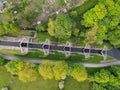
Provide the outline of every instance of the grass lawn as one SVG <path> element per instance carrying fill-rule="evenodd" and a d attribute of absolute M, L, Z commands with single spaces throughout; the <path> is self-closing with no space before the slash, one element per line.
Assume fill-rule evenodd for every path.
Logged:
<path fill-rule="evenodd" d="M 38 40 L 36 41 L 41 42 L 45 42 L 46 39 L 50 39 L 50 35 L 48 33 L 44 32 L 39 32 L 38 35 Z"/>
<path fill-rule="evenodd" d="M 7 72 L 6 71 L 4 68 L 0 68 L 0 89 L 1 90 L 1 88 L 3 88 L 5 86 L 9 86 L 10 88 L 10 90 L 57 90 L 58 88 L 58 81 L 52 80 L 43 80 L 42 77 L 39 77 L 37 80 L 37 81 L 26 83 L 24 83 L 18 80 L 18 77 L 13 77 Z"/>
<path fill-rule="evenodd" d="M 6 49 L 0 49 L 0 53 L 2 54 L 6 54 L 11 55 L 18 54 L 22 55 L 20 50 L 16 50 Z"/>
<path fill-rule="evenodd" d="M 67 78 L 66 78 L 65 82 L 65 86 L 64 90 L 91 90 L 90 87 L 90 83 L 88 81 L 82 82 L 80 83 L 73 79 L 74 78 L 69 77 Z"/>
<path fill-rule="evenodd" d="M 44 52 L 37 50 L 32 51 L 34 52 L 29 52 L 28 54 L 22 55 L 22 56 L 30 58 L 39 58 L 44 56 Z M 21 54 L 16 54 L 17 56 L 21 56 Z"/>
<path fill-rule="evenodd" d="M 8 34 L 7 36 L 11 36 L 15 37 L 22 36 L 28 36 L 33 37 L 33 33 L 31 29 L 31 31 L 29 30 L 30 31 L 26 30 L 21 30 L 15 33 Z"/>
<path fill-rule="evenodd" d="M 5 72 L 7 71 L 3 68 L 0 68 L 0 90 L 5 86 L 7 86 L 11 89 L 9 90 L 58 90 L 58 81 L 54 80 L 43 80 L 42 77 L 39 77 L 36 81 L 25 83 L 22 82 L 18 80 L 18 77 L 13 77 L 9 74 L 11 73 Z M 73 79 L 74 78 L 68 77 L 65 81 L 65 89 L 63 90 L 90 90 L 90 83 L 87 81 L 80 83 Z"/>
<path fill-rule="evenodd" d="M 67 41 L 71 42 L 74 46 L 76 43 L 77 37 L 71 37 L 71 38 L 63 40 L 64 39 L 59 39 L 59 44 L 66 44 Z"/>
<path fill-rule="evenodd" d="M 44 56 L 44 53 L 42 51 L 36 50 L 34 51 L 36 52 L 31 52 L 25 55 L 18 55 L 17 53 L 17 56 L 26 57 L 26 59 L 29 58 L 46 59 L 49 60 L 64 60 L 72 62 L 83 62 L 96 63 L 100 63 L 103 59 L 103 57 L 98 55 L 93 55 L 89 58 L 86 58 L 85 60 L 85 56 L 82 54 L 74 54 L 70 57 L 67 58 L 67 56 L 66 58 L 64 53 L 59 53 L 61 52 L 54 51 L 53 54 L 47 55 L 49 56 Z M 109 56 L 108 55 L 107 60 L 112 60 L 113 58 Z"/>

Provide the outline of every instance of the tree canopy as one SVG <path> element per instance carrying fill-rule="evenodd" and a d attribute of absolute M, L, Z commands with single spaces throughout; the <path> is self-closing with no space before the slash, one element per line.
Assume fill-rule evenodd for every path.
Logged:
<path fill-rule="evenodd" d="M 80 82 L 85 81 L 86 80 L 88 75 L 87 76 L 87 72 L 84 66 L 80 64 L 75 64 L 73 67 L 73 69 L 70 74 L 74 79 Z"/>
<path fill-rule="evenodd" d="M 49 61 L 43 61 L 41 65 L 39 65 L 39 69 L 38 69 L 40 74 L 45 80 L 48 79 L 52 79 L 54 76 L 53 71 L 52 67 L 53 69 L 53 64 Z"/>
<path fill-rule="evenodd" d="M 59 61 L 55 63 L 53 67 L 53 71 L 55 79 L 58 80 L 59 80 L 66 76 L 68 72 L 68 64 L 64 61 Z"/>
<path fill-rule="evenodd" d="M 13 60 L 9 62 L 5 65 L 5 66 L 8 72 L 9 72 L 14 75 L 17 75 L 19 71 L 20 73 L 21 69 L 22 71 L 24 67 L 24 63 L 20 60 Z"/>
<path fill-rule="evenodd" d="M 19 81 L 20 79 L 22 82 L 26 82 L 35 81 L 37 78 L 38 74 L 36 70 L 37 66 L 35 64 L 27 63 L 26 62 L 24 69 L 18 72 Z"/>
<path fill-rule="evenodd" d="M 55 23 L 55 36 L 56 38 L 65 39 L 70 38 L 72 33 L 72 21 L 68 16 L 63 14 L 59 14 L 56 18 Z"/>

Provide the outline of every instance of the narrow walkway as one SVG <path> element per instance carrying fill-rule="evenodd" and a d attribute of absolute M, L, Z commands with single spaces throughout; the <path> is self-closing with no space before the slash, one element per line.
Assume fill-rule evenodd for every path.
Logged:
<path fill-rule="evenodd" d="M 120 65 L 120 61 L 116 60 L 114 60 L 111 62 L 112 61 L 101 63 L 81 63 L 83 62 L 75 63 L 76 64 L 83 64 L 85 67 L 90 68 L 95 68 L 106 67 L 114 65 Z M 42 59 L 34 59 L 21 57 L 13 56 L 7 55 L 3 54 L 5 55 L 2 54 L 3 57 L 8 60 L 14 60 L 18 59 L 21 60 L 26 61 L 37 64 L 41 64 L 42 63 Z M 56 62 L 56 60 L 51 60 L 54 62 Z"/>

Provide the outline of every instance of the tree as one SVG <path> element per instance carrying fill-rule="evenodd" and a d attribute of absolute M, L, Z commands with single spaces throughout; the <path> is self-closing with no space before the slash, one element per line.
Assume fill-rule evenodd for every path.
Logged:
<path fill-rule="evenodd" d="M 40 74 L 45 80 L 48 79 L 52 79 L 54 76 L 53 71 L 52 67 L 53 69 L 53 64 L 49 61 L 44 61 L 43 63 L 39 65 L 39 69 L 38 69 Z"/>
<path fill-rule="evenodd" d="M 120 79 L 120 67 L 118 66 L 111 66 L 111 68 L 114 74 L 118 76 L 116 77 Z"/>
<path fill-rule="evenodd" d="M 55 79 L 58 80 L 62 79 L 63 77 L 67 75 L 68 71 L 68 64 L 64 61 L 58 61 L 58 63 L 57 61 L 53 67 L 53 71 Z"/>
<path fill-rule="evenodd" d="M 4 35 L 5 33 L 4 28 L 3 30 L 3 25 L 0 25 L 0 36 Z"/>
<path fill-rule="evenodd" d="M 22 71 L 18 72 L 19 81 L 20 79 L 22 82 L 26 82 L 35 81 L 36 80 L 38 75 L 36 70 L 37 66 L 35 64 L 27 63 L 26 62 L 24 69 Z"/>
<path fill-rule="evenodd" d="M 34 12 L 31 8 L 27 7 L 26 6 L 25 10 L 20 13 L 18 13 L 17 18 L 18 24 L 19 22 L 20 27 L 25 28 L 31 27 L 35 18 L 38 16 L 38 13 Z"/>
<path fill-rule="evenodd" d="M 76 80 L 80 82 L 85 81 L 86 80 L 88 75 L 87 76 L 87 72 L 84 66 L 80 64 L 75 64 L 73 67 L 73 69 L 70 73 L 71 76 Z"/>
<path fill-rule="evenodd" d="M 98 3 L 93 9 L 99 20 L 103 19 L 107 14 L 107 10 L 104 4 L 100 3 Z"/>
<path fill-rule="evenodd" d="M 119 86 L 120 85 L 118 77 L 115 77 L 115 76 L 111 74 L 110 77 L 109 84 L 113 86 Z"/>
<path fill-rule="evenodd" d="M 3 65 L 5 61 L 3 57 L 1 55 L 0 58 L 0 66 L 4 66 Z"/>
<path fill-rule="evenodd" d="M 8 72 L 9 72 L 14 75 L 17 75 L 22 69 L 23 71 L 24 65 L 24 63 L 20 60 L 13 60 L 9 62 L 5 65 L 5 66 Z"/>
<path fill-rule="evenodd" d="M 62 14 L 59 14 L 56 19 L 55 22 L 55 36 L 56 38 L 65 39 L 70 38 L 72 33 L 72 22 L 70 18 L 66 15 Z"/>
<path fill-rule="evenodd" d="M 53 19 L 49 19 L 48 26 L 48 32 L 51 36 L 55 36 L 55 28 Z"/>
<path fill-rule="evenodd" d="M 83 16 L 83 19 L 82 24 L 86 27 L 91 27 L 95 25 L 98 21 L 98 18 L 93 9 L 90 9 L 90 10 L 86 12 Z"/>
<path fill-rule="evenodd" d="M 20 30 L 20 29 L 16 24 L 12 23 L 13 24 L 9 24 L 9 28 L 5 31 L 9 30 L 8 31 L 9 34 L 14 34 L 19 32 Z"/>
<path fill-rule="evenodd" d="M 17 27 L 19 26 L 14 23 L 9 23 L 11 24 L 0 24 L 0 36 L 1 36 L 5 34 L 11 34 L 18 33 L 20 29 L 21 28 Z"/>
<path fill-rule="evenodd" d="M 47 24 L 45 22 L 44 24 L 40 24 L 35 26 L 35 29 L 38 31 L 46 31 L 47 29 Z"/>
<path fill-rule="evenodd" d="M 107 39 L 107 34 L 106 36 L 107 31 L 107 27 L 104 25 L 99 25 L 97 30 L 96 35 L 98 41 L 102 41 L 106 39 Z"/>
<path fill-rule="evenodd" d="M 73 18 L 77 17 L 78 14 L 77 11 L 73 10 L 75 11 L 71 11 L 71 15 Z"/>
<path fill-rule="evenodd" d="M 79 31 L 81 31 L 77 28 L 75 28 L 73 32 L 73 35 L 77 37 L 78 35 L 79 37 Z"/>
<path fill-rule="evenodd" d="M 101 84 L 93 83 L 92 88 L 92 90 L 107 90 L 107 89 L 100 85 Z"/>
<path fill-rule="evenodd" d="M 86 33 L 86 36 L 85 41 L 90 44 L 92 44 L 96 42 L 97 40 L 96 31 L 97 33 L 98 25 L 96 25 Z"/>
<path fill-rule="evenodd" d="M 120 27 L 117 27 L 117 28 L 108 32 L 108 39 L 111 43 L 112 44 L 116 47 L 118 47 L 116 48 L 120 47 Z"/>
<path fill-rule="evenodd" d="M 114 15 L 111 19 L 110 24 L 111 27 L 116 27 L 119 23 L 119 19 L 120 21 L 119 17 L 115 16 Z"/>
<path fill-rule="evenodd" d="M 98 83 L 108 83 L 109 82 L 111 73 L 107 70 L 102 69 L 101 71 L 100 69 L 100 72 L 95 73 L 93 77 L 92 76 L 92 80 L 97 82 Z"/>
<path fill-rule="evenodd" d="M 105 5 L 107 6 L 108 10 L 109 11 L 113 10 L 115 5 L 115 4 L 113 0 L 105 0 Z"/>

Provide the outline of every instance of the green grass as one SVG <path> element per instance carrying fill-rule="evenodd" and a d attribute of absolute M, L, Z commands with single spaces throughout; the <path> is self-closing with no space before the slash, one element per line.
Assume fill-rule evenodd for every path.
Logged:
<path fill-rule="evenodd" d="M 0 89 L 1 90 L 1 88 L 4 88 L 2 87 L 7 86 L 10 80 L 10 74 L 6 72 L 6 70 L 5 69 L 0 67 Z"/>
<path fill-rule="evenodd" d="M 76 44 L 77 38 L 78 37 L 71 37 L 71 38 L 63 40 L 64 39 L 59 39 L 59 44 L 66 44 L 67 41 L 72 43 L 74 46 Z"/>
<path fill-rule="evenodd" d="M 78 46 L 83 46 L 83 48 L 86 44 L 83 38 L 79 38 L 81 39 L 78 41 Z"/>
<path fill-rule="evenodd" d="M 85 58 L 85 56 L 81 54 L 76 54 L 66 59 L 67 61 L 76 62 L 82 62 L 95 63 L 101 63 L 99 62 L 103 60 L 103 57 L 102 56 L 94 55 L 89 58 Z"/>
<path fill-rule="evenodd" d="M 72 78 L 71 77 L 67 77 L 69 78 L 66 78 L 65 82 L 65 86 L 64 90 L 91 90 L 90 87 L 90 83 L 87 81 L 79 83 L 81 82 L 78 82 Z"/>
<path fill-rule="evenodd" d="M 9 86 L 10 88 L 10 90 L 57 90 L 58 88 L 58 81 L 52 80 L 43 80 L 42 77 L 40 77 L 35 81 L 27 83 L 24 83 L 18 80 L 18 77 L 13 77 L 7 72 L 6 71 L 4 68 L 0 68 L 0 89 L 1 90 L 1 88 L 3 88 L 5 86 Z"/>
<path fill-rule="evenodd" d="M 50 39 L 50 35 L 48 33 L 44 32 L 39 32 L 38 35 L 38 42 L 43 42 L 47 39 Z"/>
<path fill-rule="evenodd" d="M 29 53 L 24 55 L 18 54 L 15 55 L 20 56 L 31 58 L 39 58 L 44 56 L 44 52 L 37 50 L 32 51 L 34 52 L 29 52 Z"/>
<path fill-rule="evenodd" d="M 6 54 L 11 55 L 18 54 L 22 55 L 20 50 L 16 50 L 6 49 L 0 49 L 0 53 L 2 54 Z"/>
<path fill-rule="evenodd" d="M 44 56 L 44 53 L 42 51 L 36 50 L 33 52 L 31 52 L 25 55 L 18 55 L 16 56 L 27 57 L 26 59 L 29 58 L 46 59 L 49 60 L 64 60 L 72 62 L 81 62 L 96 63 L 100 63 L 103 59 L 103 57 L 98 55 L 93 55 L 89 58 L 84 58 L 86 57 L 82 54 L 74 54 L 70 57 L 67 58 L 64 53 L 62 53 L 55 51 L 51 54 L 47 56 Z M 107 60 L 112 60 L 113 58 L 109 56 L 108 55 Z"/>
<path fill-rule="evenodd" d="M 11 89 L 9 90 L 58 90 L 58 81 L 54 80 L 43 80 L 42 76 L 41 78 L 40 76 L 36 81 L 25 83 L 22 82 L 18 80 L 18 77 L 14 77 L 12 76 L 7 72 L 6 71 L 4 68 L 0 68 L 0 89 L 6 86 L 7 86 Z M 80 83 L 73 79 L 74 78 L 68 77 L 67 77 L 65 81 L 65 89 L 63 90 L 90 90 L 90 83 L 87 81 Z"/>
<path fill-rule="evenodd" d="M 22 30 L 18 31 L 19 32 L 9 34 L 8 36 L 18 37 L 19 36 L 32 36 L 32 34 L 33 36 L 32 31 L 28 30 L 30 31 L 26 30 Z"/>

